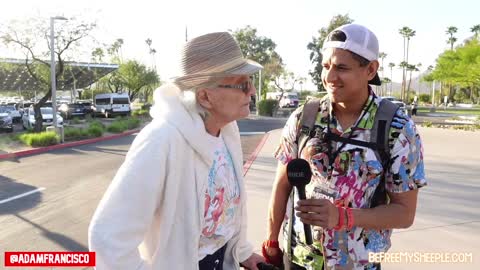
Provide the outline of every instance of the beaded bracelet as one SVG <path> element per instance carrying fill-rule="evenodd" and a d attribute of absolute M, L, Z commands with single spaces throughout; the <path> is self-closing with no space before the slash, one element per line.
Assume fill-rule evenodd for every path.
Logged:
<path fill-rule="evenodd" d="M 341 230 L 343 228 L 344 224 L 344 215 L 345 217 L 344 213 L 343 208 L 339 206 L 337 206 L 337 209 L 339 216 L 338 224 L 332 229 L 337 230 Z"/>
<path fill-rule="evenodd" d="M 346 215 L 348 220 L 347 221 L 347 229 L 350 230 L 353 228 L 354 222 L 354 217 L 352 212 L 352 208 L 346 208 Z"/>

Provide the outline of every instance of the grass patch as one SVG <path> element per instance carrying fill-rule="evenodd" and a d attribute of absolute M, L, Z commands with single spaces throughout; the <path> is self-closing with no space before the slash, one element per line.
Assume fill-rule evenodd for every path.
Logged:
<path fill-rule="evenodd" d="M 100 137 L 103 135 L 104 131 L 104 127 L 102 123 L 98 121 L 94 121 L 89 124 L 88 128 L 77 128 L 69 127 L 65 128 L 64 133 L 65 140 L 69 141 L 74 140 L 88 139 L 89 138 Z"/>
<path fill-rule="evenodd" d="M 436 112 L 439 113 L 448 113 L 466 115 L 476 115 L 480 117 L 480 109 L 478 108 L 467 109 L 447 108 L 445 111 L 443 107 L 436 107 Z M 417 112 L 428 113 L 430 112 L 430 108 L 419 108 Z"/>
<path fill-rule="evenodd" d="M 60 139 L 59 135 L 58 135 L 54 132 L 48 131 L 50 132 L 30 133 L 25 133 L 20 135 L 19 138 L 24 144 L 34 147 L 40 147 L 54 145 L 59 143 Z"/>
<path fill-rule="evenodd" d="M 132 116 L 135 117 L 148 117 L 149 115 L 149 110 L 145 109 L 139 109 L 141 110 L 136 110 L 132 111 Z"/>
<path fill-rule="evenodd" d="M 125 131 L 128 130 L 136 128 L 140 125 L 141 121 L 140 119 L 133 117 L 129 118 L 116 118 L 115 120 L 107 129 L 108 132 L 116 133 L 120 133 Z"/>
<path fill-rule="evenodd" d="M 432 127 L 433 125 L 433 123 L 429 121 L 425 121 L 424 123 L 423 121 L 422 127 Z"/>
<path fill-rule="evenodd" d="M 71 120 L 72 124 L 80 124 L 81 122 L 81 120 L 77 117 L 75 117 Z"/>

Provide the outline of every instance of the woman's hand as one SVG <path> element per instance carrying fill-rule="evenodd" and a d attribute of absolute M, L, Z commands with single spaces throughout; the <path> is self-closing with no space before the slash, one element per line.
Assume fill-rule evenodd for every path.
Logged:
<path fill-rule="evenodd" d="M 295 209 L 297 211 L 296 216 L 298 216 L 303 223 L 329 229 L 333 228 L 338 224 L 339 220 L 339 216 L 337 208 L 330 200 L 324 199 L 308 199 L 306 200 L 299 200 Z"/>
<path fill-rule="evenodd" d="M 258 270 L 257 265 L 257 264 L 261 262 L 265 262 L 265 260 L 261 255 L 254 253 L 252 253 L 252 254 L 248 259 L 243 262 L 241 262 L 241 265 L 245 268 L 251 270 Z"/>

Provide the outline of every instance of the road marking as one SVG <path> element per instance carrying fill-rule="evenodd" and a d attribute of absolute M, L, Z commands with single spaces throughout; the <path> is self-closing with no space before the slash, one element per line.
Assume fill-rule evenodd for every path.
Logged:
<path fill-rule="evenodd" d="M 44 190 L 47 188 L 42 187 L 40 188 L 38 188 L 35 190 L 30 191 L 13 197 L 0 201 L 0 204 L 3 204 L 11 201 L 17 199 L 33 194 Z"/>
<path fill-rule="evenodd" d="M 253 135 L 262 135 L 266 133 L 267 132 L 240 132 L 241 137 L 242 136 Z"/>

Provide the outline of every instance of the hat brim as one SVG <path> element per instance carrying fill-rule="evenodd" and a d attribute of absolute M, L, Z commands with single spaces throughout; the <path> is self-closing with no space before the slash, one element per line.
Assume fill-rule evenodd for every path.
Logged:
<path fill-rule="evenodd" d="M 381 81 L 379 76 L 377 72 L 375 76 L 372 80 L 371 80 L 367 82 L 371 85 L 375 85 L 379 86 L 381 85 Z"/>
<path fill-rule="evenodd" d="M 178 85 L 182 89 L 188 89 L 200 86 L 205 85 L 211 82 L 217 81 L 225 77 L 231 76 L 246 75 L 251 75 L 257 72 L 261 69 L 263 69 L 263 66 L 256 62 L 248 59 L 246 59 L 243 63 L 239 65 L 220 72 L 210 73 L 209 72 L 192 74 L 184 76 L 176 77 L 172 78 L 174 83 Z"/>

